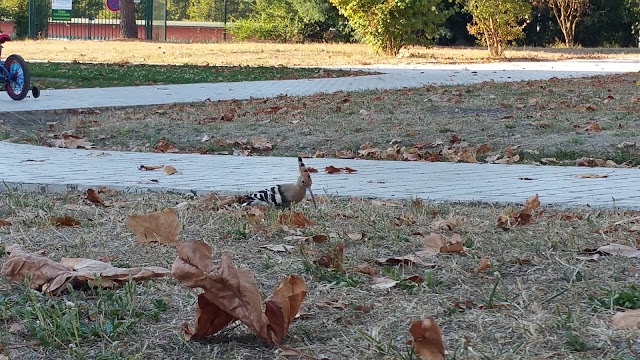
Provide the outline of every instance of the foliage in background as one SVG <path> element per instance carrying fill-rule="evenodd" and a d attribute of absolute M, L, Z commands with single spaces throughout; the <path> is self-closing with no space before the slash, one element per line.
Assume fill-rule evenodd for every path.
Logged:
<path fill-rule="evenodd" d="M 552 11 L 563 34 L 566 47 L 573 47 L 575 44 L 575 36 L 576 26 L 579 20 L 582 18 L 585 11 L 589 6 L 589 0 L 544 0 L 547 5 Z"/>
<path fill-rule="evenodd" d="M 528 2 L 521 0 L 468 0 L 464 2 L 464 9 L 472 15 L 473 21 L 468 25 L 468 29 L 471 34 L 476 36 L 488 49 L 492 57 L 498 57 L 502 56 L 508 42 L 517 39 L 524 37 L 523 29 L 531 16 L 531 7 Z"/>
<path fill-rule="evenodd" d="M 638 44 L 638 21 L 640 21 L 640 0 L 590 0 L 590 6 L 585 13 L 581 21 L 578 22 L 575 35 L 575 43 L 586 47 L 636 47 Z"/>
<path fill-rule="evenodd" d="M 15 37 L 20 38 L 26 37 L 28 34 L 28 23 L 29 19 L 28 14 L 28 0 L 2 0 L 0 3 L 0 18 L 4 17 L 13 19 L 14 23 L 14 29 L 4 29 L 2 30 L 10 33 L 15 30 Z"/>
<path fill-rule="evenodd" d="M 391 55 L 397 54 L 404 45 L 431 45 L 440 36 L 444 34 L 442 26 L 452 12 L 445 9 L 441 1 L 437 0 L 390 0 L 386 1 L 374 0 L 330 0 L 346 18 L 358 36 L 375 50 Z"/>
<path fill-rule="evenodd" d="M 309 1 L 301 0 L 256 0 L 252 13 L 247 18 L 236 18 L 231 30 L 235 38 L 241 40 L 248 39 L 271 40 L 287 42 L 297 42 L 307 40 L 328 40 L 338 34 L 338 38 L 348 39 L 348 28 L 344 20 L 340 18 L 336 9 L 326 0 L 313 0 Z"/>

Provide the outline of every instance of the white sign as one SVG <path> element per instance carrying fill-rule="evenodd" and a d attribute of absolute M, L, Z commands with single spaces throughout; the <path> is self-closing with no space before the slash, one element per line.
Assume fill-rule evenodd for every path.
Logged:
<path fill-rule="evenodd" d="M 52 0 L 52 9 L 61 10 L 72 10 L 72 0 Z"/>

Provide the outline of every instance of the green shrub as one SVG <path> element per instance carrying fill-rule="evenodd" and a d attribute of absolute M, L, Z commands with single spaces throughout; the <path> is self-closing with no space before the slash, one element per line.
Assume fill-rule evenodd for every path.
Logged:
<path fill-rule="evenodd" d="M 503 55 L 506 45 L 509 41 L 524 37 L 523 29 L 531 15 L 531 6 L 527 1 L 521 0 L 462 0 L 465 10 L 472 15 L 473 21 L 467 26 L 470 33 L 478 38 L 488 49 L 492 57 L 499 57 Z"/>
<path fill-rule="evenodd" d="M 429 45 L 443 33 L 442 23 L 454 12 L 445 10 L 440 0 L 330 0 L 348 20 L 350 25 L 361 39 L 368 44 L 375 50 L 391 55 L 396 55 L 404 45 Z"/>

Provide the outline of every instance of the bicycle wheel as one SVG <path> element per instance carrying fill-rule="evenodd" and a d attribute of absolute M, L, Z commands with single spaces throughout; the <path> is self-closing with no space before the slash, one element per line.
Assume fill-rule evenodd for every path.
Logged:
<path fill-rule="evenodd" d="M 25 98 L 29 91 L 30 77 L 29 71 L 25 61 L 21 56 L 13 54 L 8 57 L 7 58 L 4 65 L 9 74 L 8 82 L 6 85 L 6 91 L 11 98 L 15 100 L 21 100 Z"/>

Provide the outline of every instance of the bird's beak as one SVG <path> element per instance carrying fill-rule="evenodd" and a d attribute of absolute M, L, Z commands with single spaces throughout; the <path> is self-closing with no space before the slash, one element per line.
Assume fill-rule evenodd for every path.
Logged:
<path fill-rule="evenodd" d="M 315 209 L 316 208 L 317 210 L 317 205 L 313 194 L 310 187 L 309 189 L 308 187 L 309 194 L 310 192 L 311 198 Z"/>

